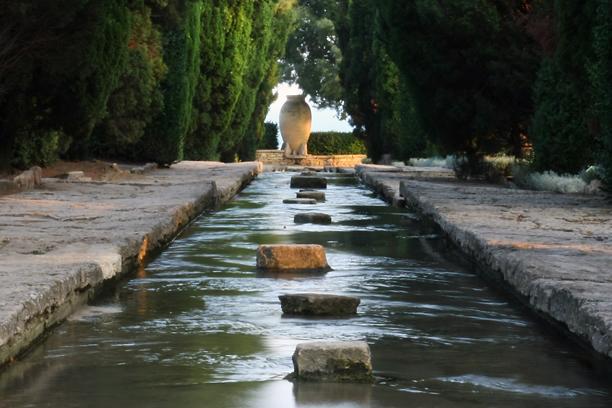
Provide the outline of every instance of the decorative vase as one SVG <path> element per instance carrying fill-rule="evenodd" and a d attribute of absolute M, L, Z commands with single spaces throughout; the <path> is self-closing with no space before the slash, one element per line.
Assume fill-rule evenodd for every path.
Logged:
<path fill-rule="evenodd" d="M 285 147 L 285 157 L 302 157 L 307 155 L 307 144 L 311 130 L 312 119 L 311 110 L 305 100 L 305 95 L 288 95 L 287 100 L 283 105 L 280 112 L 279 125 L 281 134 Z"/>

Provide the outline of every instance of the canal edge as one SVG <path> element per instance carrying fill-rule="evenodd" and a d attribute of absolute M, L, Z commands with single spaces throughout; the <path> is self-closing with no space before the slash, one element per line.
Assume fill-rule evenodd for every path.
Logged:
<path fill-rule="evenodd" d="M 551 279 L 538 275 L 538 269 L 521 259 L 520 250 L 506 251 L 488 243 L 486 238 L 452 221 L 448 215 L 432 199 L 428 199 L 426 191 L 427 184 L 442 188 L 445 177 L 435 180 L 440 175 L 420 171 L 416 174 L 404 169 L 362 165 L 357 167 L 357 176 L 370 189 L 379 195 L 383 200 L 396 207 L 409 207 L 437 225 L 454 246 L 476 266 L 475 271 L 487 281 L 516 299 L 532 313 L 569 340 L 581 346 L 608 365 L 612 362 L 612 315 L 606 317 L 607 311 L 596 309 L 597 301 L 592 302 Z M 423 184 L 417 192 L 412 184 Z"/>
<path fill-rule="evenodd" d="M 43 290 L 32 292 L 28 299 L 24 299 L 21 305 L 11 305 L 16 311 L 7 319 L 0 320 L 0 375 L 3 368 L 26 353 L 42 341 L 51 330 L 88 302 L 96 298 L 103 288 L 112 285 L 144 265 L 147 261 L 149 253 L 153 253 L 171 242 L 192 221 L 204 211 L 218 209 L 229 201 L 263 171 L 263 165 L 259 162 L 236 163 L 237 170 L 231 170 L 231 175 L 217 178 L 212 177 L 201 184 L 201 189 L 196 197 L 186 197 L 180 206 L 173 208 L 173 212 L 155 214 L 150 217 L 158 217 L 156 223 L 138 239 L 124 239 L 119 243 L 113 243 L 102 248 L 98 247 L 90 254 L 91 258 L 80 263 L 59 279 L 50 279 Z"/>

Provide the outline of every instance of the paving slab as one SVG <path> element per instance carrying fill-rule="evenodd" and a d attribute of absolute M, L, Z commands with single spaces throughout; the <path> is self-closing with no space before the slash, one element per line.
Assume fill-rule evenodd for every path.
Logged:
<path fill-rule="evenodd" d="M 537 313 L 567 331 L 598 352 L 612 359 L 612 202 L 603 195 L 564 194 L 541 192 L 464 182 L 425 174 L 421 177 L 408 176 L 399 170 L 382 172 L 375 168 L 363 168 L 358 170 L 364 182 L 383 194 L 390 201 L 402 195 L 408 204 L 435 221 L 456 245 L 480 265 L 482 274 L 500 283 Z"/>
<path fill-rule="evenodd" d="M 212 162 L 182 162 L 165 169 L 154 170 L 137 178 L 113 182 L 71 181 L 44 178 L 41 186 L 34 190 L 0 197 L 0 366 L 16 357 L 44 333 L 94 296 L 103 284 L 116 279 L 143 264 L 148 253 L 169 242 L 190 221 L 204 210 L 215 208 L 230 199 L 263 169 L 258 162 L 231 164 Z"/>

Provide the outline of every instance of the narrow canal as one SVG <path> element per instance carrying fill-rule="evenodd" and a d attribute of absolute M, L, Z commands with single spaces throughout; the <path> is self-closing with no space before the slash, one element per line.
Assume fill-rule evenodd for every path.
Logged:
<path fill-rule="evenodd" d="M 119 286 L 116 292 L 84 310 L 53 331 L 47 340 L 21 361 L 0 374 L 0 407 L 409 407 L 612 407 L 612 379 L 609 372 L 580 350 L 536 322 L 517 305 L 487 287 L 469 268 L 449 261 L 442 239 L 410 212 L 389 207 L 350 177 L 330 176 L 326 202 L 314 206 L 284 205 L 282 199 L 296 196 L 289 188 L 289 174 L 265 173 L 220 212 L 202 216 L 133 279 Z M 365 340 L 370 344 L 377 381 L 374 385 L 290 383 L 283 378 L 292 371 L 291 356 L 297 342 L 322 339 Z M 323 276 L 265 276 L 254 271 L 256 246 L 271 243 L 315 243 L 327 247 L 329 264 L 335 269 Z M 321 292 L 359 296 L 362 300 L 358 316 L 350 319 L 282 318 L 278 295 L 299 292 Z M 335 223 L 329 226 L 293 224 L 294 213 L 314 209 L 331 214 Z"/>

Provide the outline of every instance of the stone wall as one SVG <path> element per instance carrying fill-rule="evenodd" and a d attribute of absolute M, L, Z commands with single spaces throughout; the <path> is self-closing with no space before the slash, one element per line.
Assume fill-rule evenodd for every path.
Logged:
<path fill-rule="evenodd" d="M 267 165 L 275 165 L 319 167 L 323 167 L 327 166 L 334 167 L 353 167 L 361 163 L 366 157 L 366 155 L 309 155 L 303 158 L 285 158 L 283 150 L 257 150 L 256 155 L 256 160 Z"/>

